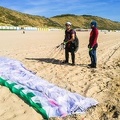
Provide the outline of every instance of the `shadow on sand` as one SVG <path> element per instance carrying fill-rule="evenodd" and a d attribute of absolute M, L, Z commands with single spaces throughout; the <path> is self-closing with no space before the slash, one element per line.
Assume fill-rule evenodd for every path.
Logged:
<path fill-rule="evenodd" d="M 60 60 L 53 58 L 26 58 L 24 59 L 30 60 L 34 60 L 39 62 L 43 62 L 55 64 L 61 64 L 61 60 Z"/>
<path fill-rule="evenodd" d="M 62 65 L 73 65 L 69 63 L 67 64 L 62 63 L 62 61 L 58 59 L 52 58 L 26 58 L 24 59 L 30 60 L 34 60 L 39 62 L 43 62 L 55 64 Z M 74 66 L 87 67 L 89 66 L 86 64 L 75 64 Z"/>

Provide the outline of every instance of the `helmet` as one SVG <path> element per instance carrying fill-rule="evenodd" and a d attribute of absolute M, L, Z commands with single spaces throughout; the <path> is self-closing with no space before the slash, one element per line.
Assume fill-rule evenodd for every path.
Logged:
<path fill-rule="evenodd" d="M 94 25 L 94 27 L 97 27 L 97 22 L 96 21 L 92 21 L 91 24 L 92 25 Z"/>
<path fill-rule="evenodd" d="M 72 23 L 70 22 L 66 22 L 65 26 L 66 25 L 70 25 L 71 27 Z"/>

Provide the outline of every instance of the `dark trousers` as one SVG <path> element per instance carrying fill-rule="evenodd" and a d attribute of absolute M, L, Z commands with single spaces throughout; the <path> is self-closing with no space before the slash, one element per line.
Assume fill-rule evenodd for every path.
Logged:
<path fill-rule="evenodd" d="M 91 61 L 91 65 L 95 67 L 96 67 L 97 63 L 96 48 L 93 48 L 90 52 L 89 50 L 89 54 Z"/>
<path fill-rule="evenodd" d="M 74 49 L 70 51 L 71 55 L 72 63 L 75 64 L 75 54 Z M 69 62 L 69 50 L 67 49 L 65 49 L 65 61 L 68 62 Z"/>

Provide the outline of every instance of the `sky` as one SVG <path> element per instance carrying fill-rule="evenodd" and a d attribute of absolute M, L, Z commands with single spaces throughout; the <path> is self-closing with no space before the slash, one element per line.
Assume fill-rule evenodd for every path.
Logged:
<path fill-rule="evenodd" d="M 37 15 L 42 16 L 49 18 L 58 15 L 67 14 L 84 15 L 91 15 L 100 17 L 109 19 L 113 21 L 117 21 L 120 22 L 120 0 L 0 0 L 0 6 L 14 10 L 24 13 L 25 13 L 33 15 Z"/>

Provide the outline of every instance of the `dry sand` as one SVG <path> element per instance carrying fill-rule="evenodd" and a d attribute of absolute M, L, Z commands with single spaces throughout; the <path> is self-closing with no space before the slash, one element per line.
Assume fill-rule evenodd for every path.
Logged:
<path fill-rule="evenodd" d="M 89 58 L 87 45 L 88 45 L 89 32 L 77 32 L 78 37 L 80 41 L 80 47 L 76 55 L 76 66 L 66 65 L 62 65 L 60 60 L 64 60 L 64 50 L 60 51 L 54 47 L 58 45 L 63 41 L 64 37 L 64 31 L 28 31 L 24 34 L 20 31 L 0 31 L 0 37 L 1 35 L 0 44 L 0 56 L 4 56 L 21 61 L 27 69 L 31 70 L 36 73 L 36 75 L 41 77 L 56 85 L 60 87 L 87 97 L 91 97 L 95 99 L 100 103 L 94 108 L 89 109 L 86 114 L 80 115 L 67 116 L 66 118 L 56 118 L 56 120 L 63 120 L 61 119 L 68 120 L 120 120 L 120 32 L 109 32 L 105 33 L 103 32 L 99 32 L 99 36 L 98 40 L 99 46 L 97 50 L 98 65 L 96 69 L 90 69 L 86 67 L 90 62 L 90 58 Z M 6 87 L 0 86 L 0 120 L 43 120 L 42 116 L 39 114 L 22 100 L 14 94 L 11 93 Z M 71 56 L 69 61 L 71 64 Z M 51 120 L 55 120 L 53 117 Z"/>

